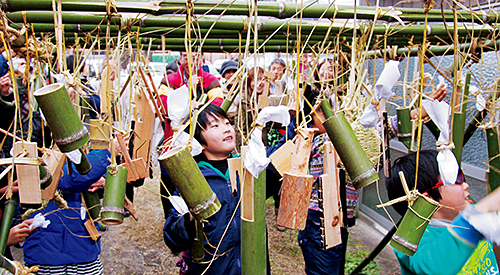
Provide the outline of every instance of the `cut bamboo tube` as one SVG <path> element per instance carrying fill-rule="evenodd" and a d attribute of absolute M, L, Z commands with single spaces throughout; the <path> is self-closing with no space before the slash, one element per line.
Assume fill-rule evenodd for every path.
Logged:
<path fill-rule="evenodd" d="M 53 178 L 51 183 L 48 187 L 41 191 L 41 195 L 42 199 L 47 201 L 52 199 L 57 189 L 58 184 L 60 177 L 61 179 L 62 172 L 66 158 L 66 155 L 58 151 L 51 149 L 47 149 L 45 153 L 43 154 L 42 158 L 49 168 L 51 174 Z"/>
<path fill-rule="evenodd" d="M 198 220 L 195 220 L 196 232 L 196 237 L 193 242 L 191 249 L 191 253 L 192 257 L 194 263 L 199 263 L 203 262 L 205 254 L 204 251 L 204 235 L 202 222 Z"/>
<path fill-rule="evenodd" d="M 40 186 L 41 190 L 43 190 L 47 188 L 51 184 L 53 179 L 48 168 L 48 167 L 40 165 L 39 168 L 39 172 Z"/>
<path fill-rule="evenodd" d="M 221 206 L 216 194 L 212 190 L 206 180 L 203 176 L 195 161 L 191 155 L 187 147 L 178 147 L 163 154 L 159 157 L 159 161 L 168 174 L 174 184 L 185 201 L 192 215 L 198 220 L 203 220 L 208 218 L 217 212 Z"/>
<path fill-rule="evenodd" d="M 76 150 L 75 151 L 79 152 L 80 162 L 78 163 L 73 163 L 75 167 L 75 169 L 80 173 L 78 174 L 84 175 L 90 172 L 91 168 L 91 164 L 90 163 L 86 157 L 86 152 L 82 149 L 84 148 L 80 148 Z"/>
<path fill-rule="evenodd" d="M 89 123 L 90 148 L 90 149 L 94 150 L 105 149 L 109 148 L 109 143 L 110 137 L 109 128 L 102 120 L 96 119 L 91 119 L 90 118 Z"/>
<path fill-rule="evenodd" d="M 440 204 L 429 198 L 427 198 L 420 194 L 418 194 L 418 198 L 414 201 L 413 205 L 410 206 L 413 210 L 408 209 L 405 214 L 400 225 L 391 240 L 391 246 L 401 252 L 409 256 L 413 256 L 416 251 L 417 251 L 420 240 L 429 222 L 439 205 Z M 416 211 L 420 217 L 415 214 Z"/>
<path fill-rule="evenodd" d="M 70 152 L 82 147 L 89 141 L 89 138 L 87 130 L 81 122 L 76 112 L 65 88 L 62 84 L 58 83 L 46 86 L 34 92 L 34 95 L 52 132 L 54 140 L 62 152 Z"/>
<path fill-rule="evenodd" d="M 85 190 L 82 194 L 83 199 L 91 220 L 94 221 L 98 220 L 100 213 L 101 209 L 101 205 L 99 196 L 98 192 L 91 192 L 87 190 Z"/>
<path fill-rule="evenodd" d="M 104 224 L 109 225 L 117 225 L 123 223 L 124 213 L 124 202 L 126 187 L 127 169 L 118 165 L 113 172 L 113 167 L 108 166 L 106 175 L 106 179 L 103 202 L 101 210 L 101 219 Z"/>
<path fill-rule="evenodd" d="M 412 129 L 411 119 L 410 114 L 410 109 L 407 107 L 403 108 L 397 108 L 398 129 L 397 133 L 398 132 L 397 136 L 399 141 L 403 143 L 408 149 L 411 149 Z"/>
<path fill-rule="evenodd" d="M 5 255 L 5 251 L 7 246 L 7 243 L 12 222 L 17 205 L 19 199 L 17 194 L 14 194 L 11 199 L 10 199 L 6 201 L 3 209 L 1 221 L 0 226 L 0 251 L 1 255 Z"/>
<path fill-rule="evenodd" d="M 41 206 L 40 174 L 38 165 L 32 165 L 16 164 L 17 176 L 18 180 L 20 203 L 25 206 L 29 206 L 31 208 L 37 208 Z M 33 142 L 15 142 L 13 149 L 13 154 L 16 155 L 24 151 L 28 153 L 25 157 L 37 157 L 37 144 Z"/>
<path fill-rule="evenodd" d="M 343 112 L 338 113 L 332 116 L 328 117 L 327 114 L 333 114 L 331 107 L 327 100 L 323 100 L 322 107 L 327 120 L 322 123 L 329 137 L 337 151 L 351 179 L 351 183 L 356 189 L 360 189 L 370 184 L 378 179 L 378 175 L 373 167 L 373 165 L 369 160 L 358 141 L 351 127 L 345 118 Z"/>
<path fill-rule="evenodd" d="M 487 188 L 489 193 L 490 193 L 500 186 L 500 158 L 497 156 L 500 155 L 500 144 L 499 129 L 497 125 L 496 127 L 488 128 L 486 130 L 487 137 L 488 155 L 489 163 L 488 161 L 489 170 L 487 173 Z"/>
<path fill-rule="evenodd" d="M 323 214 L 324 218 L 325 240 L 326 249 L 330 248 L 342 243 L 341 233 L 342 219 L 342 213 L 340 210 L 340 205 L 339 178 L 338 176 L 339 172 L 337 166 L 336 153 L 331 142 L 329 141 L 324 144 L 325 152 L 323 158 L 323 174 L 321 177 L 320 175 L 323 199 Z"/>
<path fill-rule="evenodd" d="M 453 113 L 452 139 L 455 147 L 452 151 L 456 158 L 460 167 L 462 158 L 464 141 L 464 134 L 465 124 L 467 112 L 467 105 L 469 94 L 469 90 L 471 78 L 471 74 L 467 73 L 465 78 L 465 82 L 463 88 L 463 94 L 461 102 L 459 97 L 456 101 L 456 106 L 460 108 L 454 108 L 455 110 Z"/>
<path fill-rule="evenodd" d="M 254 220 L 250 221 L 242 219 L 241 222 L 241 250 L 242 274 L 267 274 L 267 241 L 265 211 L 266 213 L 266 170 L 264 170 L 254 182 L 254 193 L 252 197 L 254 201 Z M 253 178 L 249 173 L 247 174 Z"/>

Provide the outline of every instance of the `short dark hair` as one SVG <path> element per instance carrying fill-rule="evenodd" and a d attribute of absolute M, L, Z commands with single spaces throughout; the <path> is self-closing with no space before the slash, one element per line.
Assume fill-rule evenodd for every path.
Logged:
<path fill-rule="evenodd" d="M 405 193 L 398 172 L 403 171 L 409 190 L 413 190 L 415 185 L 416 166 L 417 156 L 417 152 L 413 152 L 395 160 L 390 172 L 390 177 L 385 179 L 389 200 L 392 200 L 406 195 Z M 430 190 L 435 184 L 439 182 L 439 178 L 440 174 L 437 159 L 438 152 L 434 150 L 421 150 L 419 156 L 419 161 L 417 189 L 420 193 L 427 191 L 430 197 L 436 201 L 438 201 L 442 198 L 438 188 Z M 407 200 L 393 205 L 394 209 L 402 216 L 405 214 L 407 207 Z"/>
<path fill-rule="evenodd" d="M 273 64 L 277 63 L 283 66 L 283 70 L 285 70 L 286 66 L 286 64 L 281 58 L 277 58 L 273 60 L 269 66 L 269 70 Z"/>
<path fill-rule="evenodd" d="M 208 117 L 211 116 L 217 118 L 221 118 L 228 119 L 226 112 L 217 105 L 215 104 L 208 104 L 208 106 L 199 113 L 198 116 L 195 131 L 193 136 L 199 143 L 203 145 L 207 145 L 206 141 L 201 134 L 203 130 L 207 127 L 208 121 Z"/>
<path fill-rule="evenodd" d="M 83 63 L 83 59 L 81 57 L 78 61 L 74 60 L 76 59 L 74 55 L 70 55 L 66 57 L 66 63 L 68 71 L 72 74 L 77 67 L 82 63 Z M 83 71 L 83 67 L 85 66 L 82 66 L 79 71 L 80 73 Z"/>

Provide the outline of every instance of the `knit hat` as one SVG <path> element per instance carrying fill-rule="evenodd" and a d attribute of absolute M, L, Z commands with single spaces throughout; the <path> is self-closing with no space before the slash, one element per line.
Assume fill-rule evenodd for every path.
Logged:
<path fill-rule="evenodd" d="M 233 70 L 237 70 L 238 68 L 238 64 L 237 62 L 232 60 L 228 60 L 223 63 L 221 67 L 221 74 L 223 78 L 224 76 L 224 75 L 227 71 L 232 69 Z"/>

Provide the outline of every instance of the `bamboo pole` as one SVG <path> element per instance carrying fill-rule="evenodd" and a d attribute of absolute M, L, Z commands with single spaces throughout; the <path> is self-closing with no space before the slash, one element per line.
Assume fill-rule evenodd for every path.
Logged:
<path fill-rule="evenodd" d="M 91 219 L 94 221 L 98 219 L 100 214 L 101 209 L 101 205 L 99 195 L 97 192 L 91 192 L 87 190 L 85 190 L 82 194 L 83 199 L 88 212 Z"/>
<path fill-rule="evenodd" d="M 267 274 L 267 235 L 265 215 L 266 209 L 266 170 L 264 170 L 254 182 L 254 220 L 253 222 L 242 219 L 241 222 L 241 249 L 242 275 L 264 274 L 263 275 Z"/>
<path fill-rule="evenodd" d="M 144 13 L 158 15 L 185 13 L 185 1 L 173 0 L 161 1 L 158 5 L 149 1 L 141 0 L 135 1 L 115 1 L 118 13 Z M 356 18 L 361 19 L 367 19 L 372 20 L 376 14 L 379 20 L 395 21 L 399 19 L 403 21 L 423 21 L 425 16 L 423 10 L 418 8 L 393 8 L 358 6 L 356 10 Z M 225 15 L 248 15 L 248 2 L 240 0 L 236 1 L 226 0 L 222 1 L 212 0 L 196 1 L 195 9 L 196 14 L 209 14 L 220 15 L 223 11 Z M 353 18 L 354 10 L 352 6 L 338 5 L 331 5 L 318 2 L 305 7 L 302 12 L 302 18 L 318 18 L 324 11 L 324 18 Z M 295 4 L 290 2 L 259 2 L 257 6 L 258 12 L 261 16 L 270 16 L 280 18 L 289 18 L 296 14 Z M 2 0 L 2 9 L 7 12 L 12 12 L 30 10 L 51 10 L 51 0 L 38 0 L 35 6 L 31 0 Z M 63 10 L 94 12 L 106 12 L 106 3 L 93 1 L 82 2 L 78 0 L 63 0 L 62 5 Z M 498 20 L 494 12 L 481 13 L 464 11 L 457 12 L 463 22 L 477 22 L 482 20 L 486 23 L 494 23 Z M 428 17 L 428 21 L 440 22 L 453 20 L 453 12 L 447 11 L 430 10 Z"/>
<path fill-rule="evenodd" d="M 327 99 L 322 101 L 322 108 L 327 120 L 322 123 L 326 131 L 338 153 L 351 179 L 352 184 L 356 189 L 360 189 L 379 179 L 378 175 L 373 167 L 373 165 L 369 160 L 358 141 L 349 123 L 346 121 L 343 113 L 338 113 L 332 116 L 333 111 Z"/>
<path fill-rule="evenodd" d="M 410 109 L 407 107 L 405 108 L 399 108 L 395 111 L 397 111 L 398 127 L 398 132 L 397 136 L 399 140 L 400 141 L 409 149 L 411 150 L 410 146 L 411 146 L 412 133 L 412 129 L 410 113 Z"/>
<path fill-rule="evenodd" d="M 192 258 L 194 263 L 199 263 L 203 262 L 205 253 L 204 252 L 204 235 L 202 222 L 198 220 L 195 220 L 196 229 L 196 236 L 191 247 L 191 252 Z"/>
<path fill-rule="evenodd" d="M 464 140 L 464 132 L 466 116 L 467 105 L 469 92 L 469 88 L 471 79 L 471 74 L 467 72 L 465 82 L 463 87 L 464 93 L 463 92 L 462 102 L 456 102 L 456 106 L 459 106 L 459 108 L 454 108 L 453 116 L 453 120 L 452 139 L 455 147 L 452 151 L 456 158 L 460 167 L 461 163 L 463 150 Z"/>
<path fill-rule="evenodd" d="M 203 176 L 195 161 L 191 155 L 187 147 L 179 147 L 168 151 L 159 157 L 160 163 L 167 172 L 169 176 L 188 206 L 190 211 L 197 220 L 207 219 L 214 214 L 220 209 L 220 203 L 216 195 L 212 190 Z"/>
<path fill-rule="evenodd" d="M 499 131 L 498 127 L 494 127 L 486 129 L 487 138 L 488 156 L 489 160 L 488 164 L 489 168 L 489 171 L 487 171 L 487 185 L 488 193 L 490 193 L 500 186 L 500 150 Z"/>
<path fill-rule="evenodd" d="M 106 176 L 106 180 L 103 201 L 101 211 L 101 221 L 107 225 L 117 225 L 123 223 L 124 214 L 125 192 L 126 191 L 127 169 L 121 166 L 116 166 L 114 167 L 108 166 Z"/>
<path fill-rule="evenodd" d="M 7 243 L 11 226 L 12 225 L 12 221 L 19 198 L 17 195 L 13 195 L 12 197 L 5 202 L 0 225 L 0 253 L 5 256 L 5 252 L 7 245 Z"/>

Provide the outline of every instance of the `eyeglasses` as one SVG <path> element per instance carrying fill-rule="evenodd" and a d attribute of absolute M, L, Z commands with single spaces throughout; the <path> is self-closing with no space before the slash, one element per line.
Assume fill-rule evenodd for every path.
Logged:
<path fill-rule="evenodd" d="M 462 170 L 459 167 L 459 171 L 456 179 L 455 184 L 459 184 L 460 185 L 464 183 L 465 181 L 465 177 Z M 434 189 L 436 189 L 444 185 L 443 181 L 441 180 L 432 187 L 424 192 L 424 193 Z"/>

